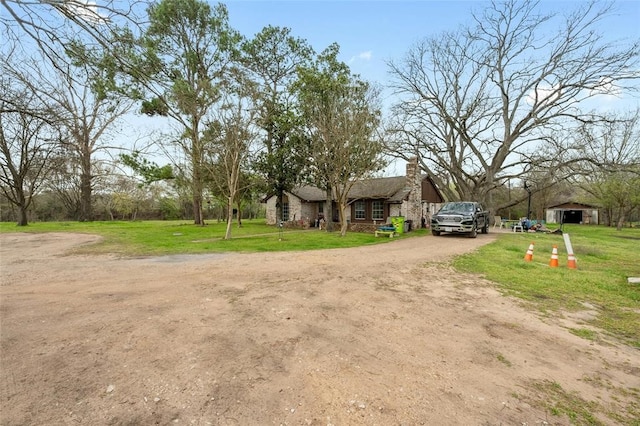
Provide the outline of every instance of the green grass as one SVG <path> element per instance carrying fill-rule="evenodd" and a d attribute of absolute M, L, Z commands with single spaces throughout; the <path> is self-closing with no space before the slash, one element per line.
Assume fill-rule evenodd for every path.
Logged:
<path fill-rule="evenodd" d="M 535 391 L 522 394 L 515 394 L 514 397 L 529 404 L 543 409 L 552 416 L 562 419 L 566 418 L 571 425 L 582 425 L 601 426 L 607 424 L 613 424 L 635 426 L 639 425 L 640 408 L 636 401 L 640 401 L 637 389 L 627 389 L 614 387 L 610 381 L 601 377 L 591 377 L 585 376 L 582 380 L 596 387 L 605 388 L 618 395 L 629 399 L 625 402 L 618 400 L 618 404 L 604 403 L 600 400 L 585 400 L 576 392 L 567 391 L 557 382 L 549 380 L 534 380 L 530 382 L 528 387 Z M 556 424 L 552 420 L 549 424 Z"/>
<path fill-rule="evenodd" d="M 640 277 L 640 229 L 628 227 L 619 232 L 612 228 L 593 226 L 565 225 L 564 230 L 570 237 L 577 261 L 577 269 L 567 269 L 567 254 L 562 235 L 537 233 L 533 234 L 524 233 L 502 234 L 496 243 L 481 247 L 477 252 L 458 257 L 454 262 L 455 267 L 466 272 L 477 273 L 496 283 L 504 293 L 521 298 L 532 306 L 549 315 L 557 315 L 564 311 L 596 310 L 597 314 L 594 319 L 584 322 L 597 327 L 631 345 L 640 348 L 640 285 L 628 283 L 628 277 Z M 558 246 L 559 268 L 550 268 L 549 262 L 554 244 Z M 523 261 L 530 242 L 534 242 L 534 253 L 532 262 Z M 595 335 L 581 330 L 573 333 L 587 339 L 594 339 Z"/>
<path fill-rule="evenodd" d="M 576 392 L 567 392 L 556 382 L 546 380 L 533 383 L 533 388 L 537 390 L 545 395 L 545 399 L 541 404 L 554 416 L 567 416 L 571 424 L 588 425 L 602 425 L 604 424 L 591 413 L 602 411 L 602 409 L 598 403 L 584 400 Z"/>
<path fill-rule="evenodd" d="M 597 334 L 598 333 L 593 330 L 585 328 L 569 328 L 569 331 L 573 334 L 586 340 L 595 341 L 597 340 Z"/>
<path fill-rule="evenodd" d="M 497 356 L 496 356 L 499 361 L 508 367 L 512 367 L 512 363 L 501 354 L 497 354 Z"/>
<path fill-rule="evenodd" d="M 226 223 L 209 222 L 204 226 L 198 226 L 186 221 L 147 221 L 71 222 L 37 222 L 24 227 L 18 227 L 11 223 L 0 223 L 0 233 L 13 232 L 41 233 L 46 232 L 68 232 L 94 234 L 105 237 L 101 243 L 78 249 L 85 253 L 113 253 L 133 256 L 190 253 L 241 252 L 257 252 L 311 250 L 353 247 L 365 245 L 387 243 L 394 239 L 376 237 L 369 233 L 348 232 L 344 238 L 337 232 L 328 233 L 312 229 L 307 230 L 281 229 L 266 225 L 264 220 L 245 220 L 242 227 L 233 224 L 231 240 L 224 240 Z M 418 230 L 399 238 L 424 235 L 426 230 Z"/>

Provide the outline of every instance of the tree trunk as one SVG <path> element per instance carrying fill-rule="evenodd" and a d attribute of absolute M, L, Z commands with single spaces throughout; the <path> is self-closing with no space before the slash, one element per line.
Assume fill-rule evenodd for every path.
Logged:
<path fill-rule="evenodd" d="M 193 204 L 194 224 L 203 226 L 204 224 L 203 210 L 202 206 L 203 194 L 202 158 L 200 142 L 199 138 L 196 136 L 191 140 L 192 146 L 191 162 L 192 172 L 192 190 Z M 194 117 L 191 130 L 193 132 L 197 132 L 198 126 L 198 121 Z"/>
<path fill-rule="evenodd" d="M 91 163 L 91 157 L 90 153 L 86 151 L 82 153 L 81 162 L 80 191 L 80 203 L 79 222 L 92 221 L 92 184 Z"/>
<path fill-rule="evenodd" d="M 346 207 L 347 206 L 340 202 L 339 207 L 340 229 L 340 234 L 343 238 L 346 234 L 348 229 L 348 223 L 347 223 L 345 211 L 346 211 Z"/>
<path fill-rule="evenodd" d="M 17 226 L 27 226 L 28 224 L 27 209 L 25 205 L 21 204 L 18 208 L 18 213 L 17 211 L 18 217 Z"/>
<path fill-rule="evenodd" d="M 332 192 L 330 188 L 326 190 L 326 199 L 325 214 L 325 218 L 326 228 L 327 232 L 333 232 L 333 223 L 332 200 Z"/>
<path fill-rule="evenodd" d="M 201 175 L 200 171 L 195 169 L 195 163 L 194 165 L 193 179 L 192 186 L 194 225 L 204 225 L 203 211 L 202 206 L 202 193 L 203 191 L 202 186 Z"/>
<path fill-rule="evenodd" d="M 204 223 L 203 213 L 202 211 L 201 200 L 197 199 L 197 195 L 194 195 L 193 203 L 194 217 L 194 224 L 197 225 L 203 225 Z"/>
<path fill-rule="evenodd" d="M 616 228 L 617 231 L 621 231 L 624 226 L 624 224 L 626 220 L 626 213 L 623 208 L 621 208 L 617 223 Z"/>
<path fill-rule="evenodd" d="M 227 208 L 227 223 L 225 235 L 224 239 L 227 240 L 231 239 L 231 231 L 233 220 L 233 197 L 230 196 L 228 199 Z"/>

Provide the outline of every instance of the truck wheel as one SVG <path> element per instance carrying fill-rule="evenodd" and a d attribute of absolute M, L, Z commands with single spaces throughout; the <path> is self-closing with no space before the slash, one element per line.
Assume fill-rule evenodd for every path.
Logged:
<path fill-rule="evenodd" d="M 469 235 L 469 238 L 476 238 L 477 236 L 477 227 L 474 223 L 474 226 L 472 230 Z"/>
<path fill-rule="evenodd" d="M 435 236 L 440 236 L 440 231 L 432 230 L 432 235 Z"/>
<path fill-rule="evenodd" d="M 489 230 L 489 227 L 487 222 L 485 221 L 484 225 L 481 231 L 482 234 L 488 234 Z"/>

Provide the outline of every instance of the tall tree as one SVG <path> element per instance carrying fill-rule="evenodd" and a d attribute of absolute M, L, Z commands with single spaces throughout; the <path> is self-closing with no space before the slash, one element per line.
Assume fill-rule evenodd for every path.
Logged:
<path fill-rule="evenodd" d="M 230 239 L 233 219 L 233 212 L 234 206 L 238 206 L 238 214 L 240 214 L 240 201 L 242 177 L 245 171 L 257 138 L 257 130 L 253 124 L 255 120 L 256 110 L 253 103 L 254 88 L 242 70 L 237 69 L 222 92 L 222 103 L 209 126 L 203 137 L 207 142 L 204 154 L 205 164 L 209 164 L 209 173 L 214 189 L 214 193 L 223 194 L 226 199 L 227 211 L 227 225 L 224 239 Z"/>
<path fill-rule="evenodd" d="M 301 129 L 302 121 L 296 110 L 292 85 L 297 80 L 297 68 L 308 64 L 313 50 L 305 40 L 293 37 L 288 28 L 267 26 L 253 38 L 243 44 L 243 63 L 259 86 L 256 92 L 256 107 L 258 111 L 257 123 L 264 130 L 263 148 L 255 164 L 256 169 L 263 175 L 268 186 L 267 190 L 276 194 L 278 207 L 277 221 L 282 220 L 283 194 L 301 182 L 309 155 L 309 142 L 304 136 Z"/>
<path fill-rule="evenodd" d="M 91 220 L 91 193 L 94 176 L 92 168 L 93 157 L 96 152 L 110 148 L 105 143 L 105 138 L 118 119 L 128 111 L 130 103 L 117 98 L 106 97 L 94 90 L 101 78 L 86 68 L 62 63 L 53 68 L 37 50 L 31 57 L 21 54 L 20 50 L 14 49 L 9 56 L 2 55 L 4 59 L 0 64 L 0 70 L 10 86 L 8 90 L 2 90 L 0 95 L 5 106 L 26 115 L 32 115 L 38 111 L 39 118 L 48 123 L 55 123 L 56 139 L 58 143 L 56 158 L 63 153 L 68 153 L 79 162 L 68 162 L 79 165 L 77 171 L 81 182 L 81 194 L 77 220 Z M 25 98 L 10 97 L 11 90 L 19 90 Z"/>
<path fill-rule="evenodd" d="M 598 120 L 598 115 L 581 112 L 586 101 L 615 88 L 621 90 L 636 77 L 629 70 L 637 68 L 640 46 L 637 40 L 628 44 L 606 43 L 596 29 L 611 10 L 610 6 L 591 2 L 564 17 L 539 12 L 540 2 L 535 0 L 509 0 L 505 2 L 494 2 L 481 13 L 473 15 L 475 25 L 453 32 L 448 32 L 420 42 L 411 48 L 403 60 L 389 63 L 395 90 L 402 98 L 393 108 L 394 119 L 389 128 L 393 138 L 389 148 L 404 159 L 418 154 L 423 166 L 448 199 L 473 199 L 485 202 L 490 201 L 489 193 L 509 180 L 514 180 L 534 167 L 561 170 L 559 160 L 574 162 L 581 151 L 563 141 L 553 138 L 553 133 L 586 120 Z M 545 151 L 547 162 L 536 154 Z"/>
<path fill-rule="evenodd" d="M 175 139 L 188 161 L 186 175 L 190 181 L 195 224 L 203 225 L 203 192 L 205 184 L 204 156 L 206 140 L 203 135 L 221 99 L 220 85 L 227 79 L 237 54 L 241 36 L 229 26 L 227 9 L 222 3 L 212 7 L 208 2 L 196 0 L 162 0 L 151 5 L 148 10 L 149 23 L 140 42 L 141 50 L 137 59 L 126 70 L 142 88 L 147 99 L 142 105 L 142 113 L 167 116 L 180 125 L 180 135 Z M 119 67 L 123 67 L 122 60 Z"/>
<path fill-rule="evenodd" d="M 300 69 L 300 79 L 297 83 L 300 105 L 313 148 L 311 155 L 312 163 L 311 168 L 316 185 L 325 189 L 327 196 L 327 220 L 330 225 L 332 218 L 332 200 L 334 195 L 337 203 L 342 237 L 347 233 L 348 225 L 345 214 L 349 203 L 349 193 L 353 185 L 364 177 L 384 167 L 381 157 L 382 149 L 382 141 L 376 137 L 380 119 L 379 100 L 379 91 L 351 73 L 347 65 L 337 59 L 339 52 L 339 45 L 333 44 L 319 55 L 314 65 Z"/>
<path fill-rule="evenodd" d="M 52 114 L 65 134 L 61 141 L 63 148 L 77 159 L 78 173 L 80 180 L 80 204 L 77 219 L 81 221 L 92 220 L 92 188 L 94 177 L 93 161 L 97 152 L 110 150 L 115 147 L 109 145 L 109 138 L 119 119 L 131 110 L 131 102 L 121 97 L 113 97 L 96 89 L 95 83 L 100 81 L 100 76 L 93 73 L 93 69 L 60 64 L 55 68 L 47 67 L 43 62 L 33 60 L 24 62 L 20 70 L 16 69 L 8 70 L 37 96 L 41 102 L 50 105 Z"/>
<path fill-rule="evenodd" d="M 15 110 L 16 105 L 30 98 L 20 94 L 20 100 L 8 106 L 0 101 L 0 191 L 18 211 L 17 226 L 28 226 L 28 211 L 36 194 L 45 181 L 53 165 L 48 159 L 56 150 L 59 145 L 59 132 L 51 122 L 42 118 L 43 113 L 34 111 L 30 113 L 26 107 Z M 6 89 L 5 84 L 0 84 L 2 91 Z M 31 109 L 36 105 L 32 104 Z"/>
<path fill-rule="evenodd" d="M 68 145 L 64 149 L 77 154 L 81 184 L 81 193 L 78 220 L 88 220 L 92 218 L 91 206 L 92 176 L 91 168 L 92 156 L 100 149 L 98 140 L 105 138 L 106 132 L 128 108 L 126 102 L 107 96 L 105 84 L 110 81 L 101 73 L 90 69 L 77 61 L 77 57 L 68 55 L 74 45 L 93 45 L 97 51 L 109 51 L 113 45 L 111 35 L 119 24 L 137 25 L 140 1 L 125 3 L 106 1 L 102 3 L 74 1 L 38 1 L 28 2 L 4 0 L 0 2 L 0 27 L 3 37 L 21 47 L 25 56 L 33 59 L 27 59 L 18 70 L 7 67 L 3 67 L 39 98 L 40 102 L 52 105 L 51 114 L 65 126 L 66 136 L 62 141 Z M 7 104 L 12 100 L 2 97 L 2 101 Z M 12 43 L 2 44 L 3 49 Z"/>
<path fill-rule="evenodd" d="M 80 39 L 105 49 L 112 48 L 112 34 L 117 31 L 118 26 L 135 26 L 141 25 L 145 2 L 138 0 L 123 2 L 113 0 L 93 1 L 57 1 L 37 0 L 33 1 L 11 0 L 1 0 L 0 5 L 0 27 L 6 40 L 20 41 L 28 51 L 35 47 L 51 65 L 70 65 L 69 59 L 62 48 L 74 43 Z"/>
<path fill-rule="evenodd" d="M 585 143 L 585 149 L 588 153 L 588 160 L 581 162 L 579 166 L 573 168 L 574 173 L 573 182 L 578 185 L 588 193 L 591 201 L 599 205 L 607 211 L 608 222 L 615 221 L 617 230 L 621 230 L 625 222 L 634 210 L 640 209 L 640 110 L 636 110 L 625 115 L 611 115 L 608 120 L 596 123 L 585 123 L 578 135 Z"/>

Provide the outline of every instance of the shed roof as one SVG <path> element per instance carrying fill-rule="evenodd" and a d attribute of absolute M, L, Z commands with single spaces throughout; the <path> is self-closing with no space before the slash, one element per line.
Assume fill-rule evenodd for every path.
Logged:
<path fill-rule="evenodd" d="M 549 208 L 547 209 L 562 209 L 569 210 L 590 209 L 596 209 L 599 207 L 595 206 L 586 204 L 573 201 L 568 201 L 563 203 L 547 207 Z"/>

